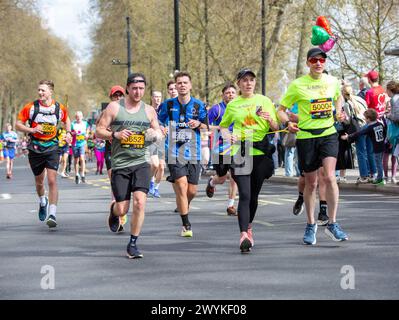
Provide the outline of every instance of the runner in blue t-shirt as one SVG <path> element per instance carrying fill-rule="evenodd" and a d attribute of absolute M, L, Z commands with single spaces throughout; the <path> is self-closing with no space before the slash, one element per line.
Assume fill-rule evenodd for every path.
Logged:
<path fill-rule="evenodd" d="M 227 215 L 237 215 L 236 209 L 234 206 L 234 202 L 237 192 L 237 185 L 229 173 L 230 163 L 224 163 L 223 156 L 229 153 L 230 144 L 223 140 L 220 132 L 219 125 L 223 117 L 226 107 L 226 105 L 236 97 L 236 88 L 233 83 L 229 82 L 222 88 L 222 101 L 211 108 L 208 114 L 209 123 L 213 134 L 212 143 L 212 154 L 213 164 L 216 171 L 216 175 L 212 176 L 208 181 L 206 189 L 206 193 L 209 198 L 213 197 L 215 190 L 216 184 L 222 184 L 229 178 L 230 182 L 229 189 L 229 196 L 227 208 Z M 234 124 L 231 124 L 229 129 L 232 133 Z"/>
<path fill-rule="evenodd" d="M 180 72 L 175 75 L 176 88 L 178 92 L 179 97 L 167 100 L 161 104 L 158 119 L 163 126 L 166 127 L 168 132 L 167 143 L 165 144 L 167 160 L 170 175 L 166 180 L 172 183 L 176 194 L 176 198 L 177 208 L 182 220 L 183 228 L 182 226 L 181 236 L 186 237 L 192 237 L 192 232 L 191 225 L 188 218 L 189 205 L 196 193 L 200 172 L 201 148 L 200 133 L 200 129 L 207 129 L 207 111 L 203 102 L 191 96 L 191 76 L 186 72 Z"/>
<path fill-rule="evenodd" d="M 4 157 L 6 160 L 6 170 L 7 172 L 6 177 L 7 179 L 11 179 L 12 177 L 13 163 L 15 156 L 16 145 L 18 141 L 18 136 L 16 132 L 12 131 L 12 126 L 9 122 L 6 125 L 6 131 L 2 134 L 3 138 L 2 139 L 4 142 L 3 147 L 4 145 L 4 152 L 3 150 Z"/>

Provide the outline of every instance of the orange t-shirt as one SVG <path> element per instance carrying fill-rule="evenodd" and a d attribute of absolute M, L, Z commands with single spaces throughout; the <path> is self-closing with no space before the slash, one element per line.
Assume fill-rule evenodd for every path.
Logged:
<path fill-rule="evenodd" d="M 57 136 L 57 118 L 55 114 L 55 100 L 53 100 L 50 106 L 43 105 L 39 100 L 39 112 L 34 120 L 31 125 L 32 128 L 36 127 L 38 124 L 42 125 L 42 129 L 43 133 L 39 133 L 37 132 L 33 134 L 33 138 L 40 140 L 49 141 L 53 139 Z M 30 102 L 24 106 L 22 110 L 18 113 L 18 120 L 24 123 L 32 118 L 34 113 L 34 102 Z M 67 109 L 64 105 L 60 104 L 59 115 L 59 121 L 66 122 L 68 115 Z"/>

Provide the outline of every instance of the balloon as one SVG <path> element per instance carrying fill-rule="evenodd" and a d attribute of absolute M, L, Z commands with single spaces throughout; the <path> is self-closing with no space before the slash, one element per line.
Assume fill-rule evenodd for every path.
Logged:
<path fill-rule="evenodd" d="M 312 29 L 312 37 L 311 41 L 312 45 L 320 45 L 324 43 L 329 39 L 330 39 L 330 36 L 326 30 L 319 26 L 313 26 Z"/>
<path fill-rule="evenodd" d="M 324 43 L 320 45 L 319 44 L 319 48 L 325 52 L 327 52 L 331 50 L 334 46 L 336 42 L 336 39 L 333 37 L 329 39 Z"/>
<path fill-rule="evenodd" d="M 328 34 L 332 36 L 333 34 L 329 25 L 329 23 L 326 18 L 325 16 L 318 16 L 316 20 L 316 26 L 319 26 L 326 30 Z"/>

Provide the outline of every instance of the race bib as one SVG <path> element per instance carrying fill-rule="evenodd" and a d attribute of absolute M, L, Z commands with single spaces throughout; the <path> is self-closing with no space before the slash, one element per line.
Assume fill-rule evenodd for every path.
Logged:
<path fill-rule="evenodd" d="M 121 142 L 121 146 L 125 148 L 141 149 L 144 148 L 145 140 L 145 135 L 142 133 L 135 133 L 131 135 L 126 139 L 122 139 Z"/>
<path fill-rule="evenodd" d="M 190 141 L 192 138 L 192 131 L 190 130 L 180 130 L 175 132 L 174 133 L 174 139 L 179 142 L 183 142 Z"/>
<path fill-rule="evenodd" d="M 310 114 L 313 120 L 314 119 L 324 119 L 329 118 L 332 116 L 332 112 L 333 104 L 332 98 L 325 98 L 321 99 L 314 99 L 310 101 Z"/>
<path fill-rule="evenodd" d="M 83 135 L 77 135 L 76 138 L 77 141 L 80 141 L 85 140 L 85 136 Z"/>
<path fill-rule="evenodd" d="M 56 126 L 50 123 L 41 123 L 42 129 L 43 134 L 46 135 L 55 135 L 56 133 Z"/>

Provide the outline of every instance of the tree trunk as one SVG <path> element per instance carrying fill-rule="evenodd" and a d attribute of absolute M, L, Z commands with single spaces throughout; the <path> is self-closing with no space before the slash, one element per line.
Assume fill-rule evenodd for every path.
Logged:
<path fill-rule="evenodd" d="M 310 27 L 311 22 L 309 18 L 308 12 L 306 11 L 310 4 L 311 6 L 314 1 L 312 0 L 305 0 L 302 9 L 302 19 L 301 32 L 298 51 L 296 70 L 296 78 L 297 78 L 305 74 L 306 58 L 306 54 L 307 44 Z"/>

